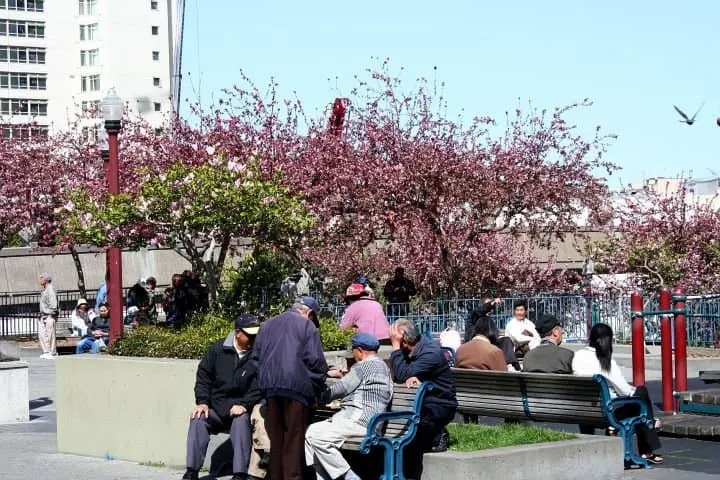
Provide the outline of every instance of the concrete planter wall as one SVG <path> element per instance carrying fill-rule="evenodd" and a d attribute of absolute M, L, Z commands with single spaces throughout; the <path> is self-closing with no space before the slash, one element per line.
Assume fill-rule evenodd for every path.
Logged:
<path fill-rule="evenodd" d="M 29 421 L 29 386 L 28 363 L 20 361 L 5 361 L 0 363 L 0 406 L 0 424 L 5 424 L 25 422 Z"/>
<path fill-rule="evenodd" d="M 624 470 L 622 439 L 612 437 L 582 436 L 575 440 L 500 448 L 475 452 L 447 452 L 440 454 L 426 454 L 424 458 L 424 467 L 423 478 L 435 480 L 451 480 L 462 479 L 467 480 L 492 479 L 515 480 L 575 480 L 579 478 L 586 480 L 605 480 L 622 477 Z"/>

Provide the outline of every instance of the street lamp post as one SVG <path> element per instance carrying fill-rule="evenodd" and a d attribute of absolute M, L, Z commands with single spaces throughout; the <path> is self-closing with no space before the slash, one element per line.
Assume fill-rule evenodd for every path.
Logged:
<path fill-rule="evenodd" d="M 583 270 L 584 287 L 586 299 L 586 317 L 587 333 L 588 339 L 593 325 L 593 317 L 592 304 L 593 300 L 592 289 L 592 278 L 595 272 L 595 265 L 592 258 L 589 254 L 584 261 Z"/>
<path fill-rule="evenodd" d="M 116 195 L 120 193 L 118 148 L 118 136 L 122 126 L 121 122 L 123 107 L 122 101 L 114 89 L 111 89 L 102 101 L 102 112 L 107 139 L 108 154 L 105 164 L 109 195 Z M 118 246 L 112 245 L 107 252 L 107 270 L 109 274 L 108 283 L 108 297 L 110 309 L 110 344 L 114 343 L 123 334 L 123 306 L 122 283 L 122 266 L 121 251 Z"/>

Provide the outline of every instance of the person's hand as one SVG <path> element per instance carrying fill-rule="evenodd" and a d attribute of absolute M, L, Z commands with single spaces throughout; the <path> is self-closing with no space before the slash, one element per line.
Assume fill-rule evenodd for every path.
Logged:
<path fill-rule="evenodd" d="M 94 337 L 99 338 L 104 336 L 104 332 L 101 330 L 94 330 L 93 333 Z"/>
<path fill-rule="evenodd" d="M 329 370 L 328 369 L 327 376 L 333 378 L 340 378 L 344 375 L 342 371 L 338 369 L 334 368 L 333 368 Z"/>
<path fill-rule="evenodd" d="M 421 383 L 421 381 L 416 377 L 411 377 L 407 379 L 405 383 L 406 387 L 411 388 L 418 387 Z"/>
<path fill-rule="evenodd" d="M 390 336 L 391 344 L 394 350 L 398 350 L 400 348 L 403 337 L 402 332 L 400 332 L 398 328 L 393 324 L 390 330 Z"/>
<path fill-rule="evenodd" d="M 192 412 L 190 416 L 191 419 L 200 418 L 203 414 L 207 419 L 209 412 L 209 408 L 207 404 L 198 404 Z"/>
<path fill-rule="evenodd" d="M 246 413 L 247 413 L 247 411 L 245 407 L 240 405 L 234 405 L 230 410 L 229 414 L 231 415 L 229 416 L 235 417 L 240 416 Z"/>

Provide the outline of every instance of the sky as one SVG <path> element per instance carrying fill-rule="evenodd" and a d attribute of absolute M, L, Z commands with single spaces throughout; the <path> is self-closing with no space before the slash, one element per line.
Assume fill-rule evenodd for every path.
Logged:
<path fill-rule="evenodd" d="M 606 158 L 623 168 L 607 180 L 614 188 L 645 178 L 659 176 L 707 178 L 719 174 L 720 127 L 715 124 L 720 114 L 720 3 L 715 0 L 635 0 L 631 1 L 537 0 L 364 0 L 360 1 L 292 0 L 186 0 L 182 97 L 208 105 L 226 88 L 238 82 L 241 69 L 260 85 L 273 77 L 279 82 L 281 93 L 289 97 L 295 90 L 310 114 L 321 114 L 335 97 L 346 95 L 355 84 L 354 75 L 379 64 L 373 58 L 389 58 L 394 72 L 404 68 L 403 78 L 411 83 L 419 76 L 445 82 L 445 94 L 452 112 L 463 110 L 466 117 L 490 115 L 504 122 L 505 112 L 531 101 L 534 106 L 549 109 L 589 98 L 595 105 L 570 117 L 583 132 L 591 133 L 596 125 L 618 136 L 612 143 Z M 705 101 L 693 127 L 680 123 L 672 105 L 676 104 L 690 115 Z"/>

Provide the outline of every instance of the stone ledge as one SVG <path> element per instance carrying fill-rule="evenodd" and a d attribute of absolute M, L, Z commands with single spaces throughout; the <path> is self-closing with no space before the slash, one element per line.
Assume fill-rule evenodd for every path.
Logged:
<path fill-rule="evenodd" d="M 450 452 L 425 454 L 423 477 L 435 480 L 452 480 L 461 479 L 470 480 L 496 478 L 506 480 L 576 480 L 580 474 L 584 480 L 607 480 L 621 476 L 624 471 L 624 457 L 622 439 L 613 437 L 606 437 L 579 435 L 579 439 L 566 441 L 515 446 L 472 452 Z"/>
<path fill-rule="evenodd" d="M 700 437 L 710 439 L 716 439 L 720 438 L 720 416 L 685 414 L 662 416 L 661 434 L 665 434 L 683 436 Z"/>
<path fill-rule="evenodd" d="M 20 423 L 29 421 L 29 363 L 21 361 L 5 361 L 0 363 L 0 407 L 0 424 Z"/>

